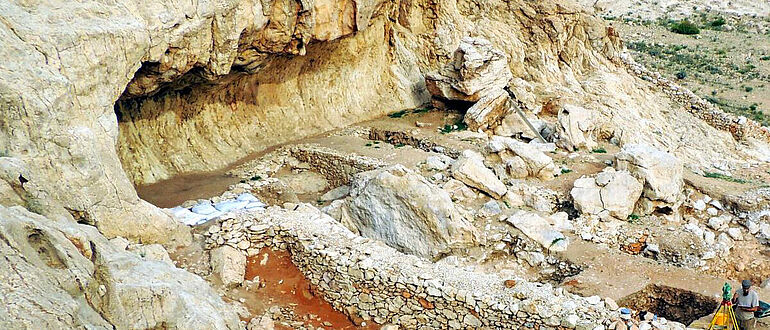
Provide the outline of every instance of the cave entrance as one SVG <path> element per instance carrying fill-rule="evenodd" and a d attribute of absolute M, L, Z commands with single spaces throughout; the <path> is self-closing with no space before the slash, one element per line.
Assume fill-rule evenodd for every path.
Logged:
<path fill-rule="evenodd" d="M 669 320 L 673 320 L 688 325 L 694 321 L 709 315 L 715 311 L 719 305 L 719 301 L 712 297 L 686 290 L 662 285 L 650 284 L 643 289 L 625 297 L 618 301 L 619 305 L 624 306 L 640 311 L 648 311 L 664 317 Z"/>

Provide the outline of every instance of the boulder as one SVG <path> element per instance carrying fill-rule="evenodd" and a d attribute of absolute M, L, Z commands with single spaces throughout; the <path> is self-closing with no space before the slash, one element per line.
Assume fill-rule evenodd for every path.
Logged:
<path fill-rule="evenodd" d="M 674 204 L 678 202 L 683 186 L 683 164 L 673 155 L 643 144 L 628 144 L 623 147 L 621 151 L 616 156 L 616 168 L 619 170 L 626 170 L 644 182 L 643 196 L 651 200 Z"/>
<path fill-rule="evenodd" d="M 593 139 L 592 135 L 595 128 L 593 113 L 585 108 L 569 104 L 565 104 L 559 112 L 556 130 L 557 135 L 556 144 L 560 147 L 570 151 L 575 151 L 579 149 L 591 150 L 598 145 Z"/>
<path fill-rule="evenodd" d="M 349 195 L 350 189 L 349 185 L 344 185 L 332 189 L 323 194 L 320 198 L 320 201 L 327 202 L 343 198 Z"/>
<path fill-rule="evenodd" d="M 477 193 L 475 192 L 465 184 L 459 180 L 451 179 L 444 184 L 442 188 L 447 192 L 448 192 L 453 201 L 464 201 L 469 199 L 473 199 L 477 197 Z"/>
<path fill-rule="evenodd" d="M 214 249 L 210 252 L 212 270 L 214 274 L 218 275 L 223 285 L 229 288 L 235 287 L 241 284 L 244 280 L 247 259 L 245 255 L 239 250 L 229 246 L 221 246 Z"/>
<path fill-rule="evenodd" d="M 422 176 L 401 165 L 396 165 L 358 174 L 354 177 L 351 187 L 351 197 L 349 208 L 352 224 L 362 236 L 378 239 L 397 250 L 429 259 L 435 260 L 453 249 L 469 247 L 476 243 L 477 232 L 470 222 L 458 211 L 447 192 L 428 181 Z"/>
<path fill-rule="evenodd" d="M 493 171 L 485 166 L 483 162 L 483 156 L 471 150 L 465 150 L 460 157 L 456 160 L 451 169 L 452 176 L 456 179 L 470 186 L 478 189 L 488 194 L 493 198 L 498 199 L 506 193 L 507 189 L 504 183 L 500 181 Z"/>
<path fill-rule="evenodd" d="M 510 107 L 509 96 L 503 89 L 492 91 L 489 94 L 485 95 L 477 102 L 467 110 L 464 117 L 464 121 L 470 130 L 475 131 L 493 129 L 499 125 L 502 119 L 509 111 Z"/>
<path fill-rule="evenodd" d="M 545 248 L 549 250 L 558 252 L 565 251 L 569 243 L 569 239 L 551 225 L 548 220 L 542 217 L 537 214 L 524 211 L 519 211 L 506 219 L 507 223 L 508 222 L 521 231 L 528 237 L 540 244 Z"/>
<path fill-rule="evenodd" d="M 500 156 L 506 164 L 511 159 L 517 156 L 521 158 L 526 165 L 527 172 L 529 176 L 536 177 L 545 180 L 549 180 L 553 178 L 557 170 L 557 167 L 551 158 L 539 149 L 538 144 L 530 144 L 506 137 L 494 136 L 489 143 L 501 143 L 506 146 L 506 150 L 500 152 Z M 514 166 L 512 163 L 508 165 Z M 514 174 L 514 177 L 519 176 Z"/>
<path fill-rule="evenodd" d="M 626 219 L 633 212 L 634 207 L 642 192 L 642 184 L 627 171 L 616 171 L 612 168 L 608 168 L 594 177 L 584 177 L 576 180 L 570 194 L 572 198 L 576 209 L 583 214 L 588 214 L 597 215 L 606 210 L 612 216 L 621 219 Z"/>
<path fill-rule="evenodd" d="M 459 47 L 455 52 L 452 62 L 448 64 L 437 72 L 433 72 L 426 75 L 426 85 L 429 92 L 435 97 L 447 100 L 457 100 L 474 102 L 479 101 L 482 97 L 503 89 L 513 77 L 505 53 L 493 47 L 488 40 L 481 38 L 466 37 L 461 40 Z"/>
<path fill-rule="evenodd" d="M 4 257 L 0 259 L 0 296 L 4 297 L 0 309 L 0 328 L 7 329 L 27 328 L 32 329 L 147 329 L 173 327 L 179 329 L 241 329 L 238 317 L 203 279 L 169 263 L 142 259 L 133 253 L 124 250 L 123 244 L 113 244 L 92 226 L 63 221 L 55 221 L 30 212 L 20 207 L 5 208 L 0 205 L 0 252 Z"/>
<path fill-rule="evenodd" d="M 494 130 L 494 135 L 506 137 L 518 137 L 533 140 L 538 138 L 536 134 L 528 127 L 519 114 L 515 111 L 511 111 L 501 119 L 500 124 Z M 542 136 L 547 139 L 547 137 L 550 133 L 551 128 L 548 127 L 548 123 L 540 119 L 532 113 L 524 112 L 527 119 Z"/>

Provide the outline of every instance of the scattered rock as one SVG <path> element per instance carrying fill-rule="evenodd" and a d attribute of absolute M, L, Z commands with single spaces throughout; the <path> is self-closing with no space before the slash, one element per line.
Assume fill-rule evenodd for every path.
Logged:
<path fill-rule="evenodd" d="M 546 249 L 554 251 L 565 251 L 569 243 L 569 239 L 550 225 L 546 219 L 534 213 L 530 213 L 525 211 L 519 211 L 505 220 L 510 223 L 515 227 L 520 230 L 531 239 L 539 243 Z"/>
<path fill-rule="evenodd" d="M 244 279 L 246 267 L 246 257 L 240 250 L 227 246 L 221 246 L 210 251 L 211 261 L 211 265 L 213 273 L 217 274 L 225 287 L 230 288 L 236 287 L 242 283 Z"/>
<path fill-rule="evenodd" d="M 269 313 L 266 313 L 260 316 L 252 318 L 249 322 L 246 328 L 248 330 L 271 330 L 275 329 L 274 322 Z"/>
<path fill-rule="evenodd" d="M 320 198 L 321 201 L 326 202 L 332 201 L 343 198 L 350 194 L 350 186 L 344 185 L 332 189 L 323 194 Z"/>
<path fill-rule="evenodd" d="M 477 195 L 474 191 L 462 182 L 454 179 L 450 179 L 443 185 L 443 189 L 449 193 L 453 201 L 463 201 L 471 199 L 476 199 Z"/>
<path fill-rule="evenodd" d="M 545 180 L 549 180 L 553 178 L 558 169 L 551 158 L 540 150 L 536 145 L 526 143 L 510 138 L 494 136 L 491 141 L 505 145 L 508 149 L 499 153 L 501 157 L 507 166 L 514 166 L 507 163 L 515 157 L 520 157 L 526 165 L 527 172 L 529 176 L 536 177 Z"/>
<path fill-rule="evenodd" d="M 441 171 L 445 170 L 450 166 L 444 162 L 440 157 L 436 156 L 430 156 L 426 158 L 426 166 L 428 170 L 432 170 Z"/>
<path fill-rule="evenodd" d="M 497 177 L 494 172 L 485 166 L 483 162 L 483 156 L 471 150 L 465 150 L 462 154 L 455 162 L 452 167 L 452 176 L 456 179 L 470 186 L 478 189 L 488 194 L 495 199 L 499 199 L 506 193 L 507 189 L 505 185 Z"/>

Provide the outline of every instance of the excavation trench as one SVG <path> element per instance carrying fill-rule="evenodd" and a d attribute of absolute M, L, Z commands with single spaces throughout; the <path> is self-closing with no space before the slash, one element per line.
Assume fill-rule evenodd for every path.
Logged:
<path fill-rule="evenodd" d="M 638 311 L 647 311 L 684 324 L 688 325 L 697 320 L 714 312 L 718 306 L 719 302 L 715 298 L 690 291 L 662 285 L 650 284 L 643 289 L 625 297 L 618 301 L 619 305 L 628 307 Z"/>

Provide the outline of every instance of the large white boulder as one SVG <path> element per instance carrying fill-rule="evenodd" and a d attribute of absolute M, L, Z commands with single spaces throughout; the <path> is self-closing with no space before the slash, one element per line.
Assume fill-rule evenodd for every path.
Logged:
<path fill-rule="evenodd" d="M 553 226 L 551 225 L 549 220 L 540 216 L 537 214 L 524 211 L 519 211 L 506 219 L 508 222 L 521 231 L 528 237 L 537 242 L 550 251 L 565 251 L 569 244 L 569 239 Z"/>
<path fill-rule="evenodd" d="M 354 178 L 351 187 L 351 199 L 349 205 L 349 213 L 352 224 L 362 236 L 378 239 L 403 252 L 434 260 L 454 249 L 475 245 L 477 234 L 476 230 L 472 225 L 457 209 L 446 191 L 428 181 L 422 176 L 401 165 L 395 165 L 389 167 L 357 174 Z"/>
<path fill-rule="evenodd" d="M 503 117 L 510 111 L 510 98 L 504 90 L 500 89 L 491 92 L 483 97 L 466 111 L 464 121 L 467 125 L 469 129 L 473 131 L 494 129 L 499 125 Z"/>
<path fill-rule="evenodd" d="M 495 48 L 488 40 L 481 38 L 466 37 L 461 40 L 459 48 L 455 51 L 453 61 L 438 71 L 426 74 L 426 84 L 429 92 L 434 96 L 446 100 L 479 101 L 482 97 L 503 89 L 513 77 L 509 67 L 507 57 L 505 53 Z"/>
<path fill-rule="evenodd" d="M 621 151 L 616 156 L 616 168 L 619 170 L 626 170 L 644 182 L 643 196 L 654 201 L 661 201 L 673 204 L 678 202 L 683 188 L 683 163 L 671 154 L 643 144 L 628 144 L 623 147 Z"/>
<path fill-rule="evenodd" d="M 585 108 L 569 104 L 565 104 L 559 112 L 556 130 L 557 135 L 556 144 L 560 147 L 570 151 L 575 151 L 579 149 L 585 149 L 590 150 L 598 145 L 593 139 L 592 135 L 595 128 L 594 120 L 594 116 L 592 112 Z"/>
<path fill-rule="evenodd" d="M 220 279 L 225 287 L 231 288 L 239 285 L 244 281 L 247 259 L 245 255 L 238 249 L 225 245 L 214 249 L 210 252 L 212 272 L 221 278 Z"/>
<path fill-rule="evenodd" d="M 493 198 L 498 199 L 506 193 L 507 189 L 504 183 L 500 181 L 493 171 L 485 166 L 483 162 L 483 156 L 471 150 L 465 150 L 452 166 L 451 171 L 453 177 L 469 186 L 476 188 L 488 194 Z"/>
<path fill-rule="evenodd" d="M 552 158 L 541 151 L 537 144 L 530 144 L 522 142 L 512 138 L 496 136 L 493 136 L 489 143 L 504 146 L 504 150 L 499 152 L 500 156 L 506 163 L 510 172 L 514 172 L 513 168 L 519 168 L 512 165 L 521 163 L 514 158 L 518 157 L 522 160 L 526 166 L 526 170 L 529 176 L 538 178 L 542 180 L 549 180 L 553 178 L 556 172 L 557 168 Z"/>
<path fill-rule="evenodd" d="M 629 215 L 633 213 L 634 207 L 642 192 L 642 184 L 627 171 L 616 171 L 612 168 L 608 168 L 594 177 L 584 177 L 576 180 L 570 194 L 573 199 L 574 205 L 577 210 L 584 214 L 588 214 L 597 215 L 606 210 L 612 216 L 621 219 L 626 219 Z"/>

